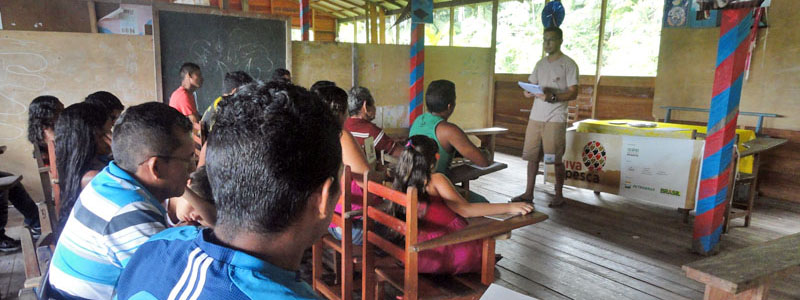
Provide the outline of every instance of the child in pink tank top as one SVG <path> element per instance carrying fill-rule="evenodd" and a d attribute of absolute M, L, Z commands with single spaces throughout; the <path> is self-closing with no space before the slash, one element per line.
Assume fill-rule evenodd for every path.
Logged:
<path fill-rule="evenodd" d="M 425 136 L 417 135 L 411 137 L 398 163 L 394 177 L 393 190 L 406 191 L 408 187 L 415 186 L 419 192 L 419 225 L 418 242 L 430 240 L 462 229 L 468 225 L 466 218 L 496 214 L 511 213 L 526 214 L 533 211 L 533 206 L 529 203 L 516 202 L 499 204 L 483 203 L 469 203 L 458 193 L 447 177 L 440 173 L 433 173 L 437 161 L 438 147 L 435 141 Z M 418 260 L 419 264 L 418 269 L 420 273 L 439 273 L 456 274 L 480 271 L 481 257 L 481 241 L 477 240 L 421 251 Z M 403 208 L 396 205 L 390 205 L 389 211 L 396 216 L 404 216 Z M 390 238 L 403 237 L 398 234 Z"/>

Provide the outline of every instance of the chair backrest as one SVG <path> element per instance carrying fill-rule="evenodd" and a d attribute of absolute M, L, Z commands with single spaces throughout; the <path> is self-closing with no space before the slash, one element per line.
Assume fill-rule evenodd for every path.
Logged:
<path fill-rule="evenodd" d="M 55 141 L 52 139 L 47 139 L 48 154 L 50 165 L 50 176 L 54 206 L 55 211 L 58 212 L 60 208 L 60 186 L 59 188 L 57 165 L 55 147 Z M 57 213 L 55 216 L 56 218 L 51 221 L 57 222 Z"/>
<path fill-rule="evenodd" d="M 409 187 L 405 193 L 399 192 L 374 181 L 367 181 L 364 187 L 364 202 L 365 200 L 363 223 L 364 236 L 362 274 L 362 290 L 365 299 L 375 299 L 373 285 L 374 281 L 372 251 L 372 245 L 376 246 L 404 264 L 405 270 L 404 295 L 416 295 L 418 288 L 418 252 L 413 250 L 413 246 L 417 243 L 418 229 L 418 207 L 417 188 Z M 404 221 L 385 212 L 378 207 L 366 201 L 370 194 L 377 196 L 404 207 L 406 212 Z M 377 233 L 374 225 L 370 222 L 376 222 L 398 233 L 402 234 L 405 238 L 405 244 L 402 248 L 397 246 Z"/>
<path fill-rule="evenodd" d="M 337 206 L 342 206 L 341 212 L 334 212 L 332 219 L 332 223 L 349 233 L 352 228 L 352 222 L 344 222 L 348 219 L 348 215 L 351 210 L 351 183 L 353 176 L 350 166 L 344 165 L 343 176 L 342 174 L 340 185 L 340 196 L 337 202 Z M 343 233 L 343 243 L 345 238 L 349 239 L 352 244 L 352 237 L 350 234 L 344 235 Z"/>

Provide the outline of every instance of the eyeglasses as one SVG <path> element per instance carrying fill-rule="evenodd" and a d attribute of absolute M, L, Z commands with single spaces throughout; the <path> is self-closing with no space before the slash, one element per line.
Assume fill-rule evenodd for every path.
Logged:
<path fill-rule="evenodd" d="M 148 156 L 145 160 L 137 165 L 141 165 L 147 162 L 150 158 L 155 157 L 167 160 L 176 160 L 184 162 L 186 165 L 186 167 L 188 170 L 192 163 L 192 158 L 194 157 L 194 153 L 193 152 L 192 157 L 188 158 L 184 158 L 175 156 L 161 155 L 156 155 Z"/>

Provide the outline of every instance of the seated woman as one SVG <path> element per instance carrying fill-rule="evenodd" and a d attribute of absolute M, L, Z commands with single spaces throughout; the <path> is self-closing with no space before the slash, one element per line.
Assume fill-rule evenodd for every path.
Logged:
<path fill-rule="evenodd" d="M 56 123 L 55 130 L 57 138 L 55 142 L 57 166 L 59 176 L 60 198 L 60 206 L 58 210 L 59 222 L 56 232 L 60 232 L 69 216 L 75 202 L 81 191 L 107 164 L 103 159 L 111 154 L 111 136 L 112 120 L 108 111 L 104 107 L 82 102 L 71 105 L 64 110 Z"/>
<path fill-rule="evenodd" d="M 54 96 L 43 95 L 35 98 L 28 107 L 28 139 L 33 145 L 38 147 L 46 167 L 50 165 L 47 146 L 47 142 L 54 139 L 54 128 L 56 121 L 64 108 L 63 104 Z"/>
<path fill-rule="evenodd" d="M 418 188 L 419 214 L 419 228 L 418 241 L 423 242 L 460 230 L 468 225 L 465 218 L 507 213 L 516 214 L 527 214 L 534 210 L 532 203 L 505 203 L 499 204 L 467 202 L 455 189 L 453 185 L 445 175 L 434 171 L 437 160 L 438 144 L 427 136 L 417 135 L 410 138 L 399 160 L 394 178 L 393 189 L 404 192 L 411 186 Z M 439 273 L 456 274 L 480 271 L 482 241 L 476 240 L 419 252 L 419 273 Z M 403 207 L 391 203 L 388 207 L 389 212 L 404 219 Z M 396 240 L 403 236 L 388 230 L 389 238 Z"/>
<path fill-rule="evenodd" d="M 210 185 L 206 171 L 205 166 L 199 166 L 197 170 L 190 174 L 189 182 L 182 196 L 167 199 L 165 206 L 168 212 L 167 223 L 172 227 L 184 225 L 192 225 L 213 228 L 216 222 L 216 210 Z"/>
<path fill-rule="evenodd" d="M 321 81 L 314 84 L 310 90 L 330 107 L 332 112 L 338 117 L 340 126 L 344 123 L 347 118 L 347 93 L 342 89 L 335 86 L 331 81 Z M 352 134 L 342 128 L 340 139 L 343 164 L 349 166 L 352 172 L 358 174 L 365 174 L 370 168 L 364 153 Z M 362 208 L 363 196 L 363 192 L 361 188 L 362 182 L 354 179 L 351 183 L 351 193 L 352 197 L 351 206 L 351 210 L 357 210 Z M 361 222 L 353 222 L 353 227 L 352 231 L 353 239 L 353 244 L 361 245 L 363 240 L 363 231 Z M 341 239 L 341 228 L 331 224 L 328 231 L 337 239 Z M 376 181 L 383 181 L 383 176 L 378 172 L 372 172 L 369 178 Z M 341 208 L 338 204 L 335 212 L 341 212 Z"/>

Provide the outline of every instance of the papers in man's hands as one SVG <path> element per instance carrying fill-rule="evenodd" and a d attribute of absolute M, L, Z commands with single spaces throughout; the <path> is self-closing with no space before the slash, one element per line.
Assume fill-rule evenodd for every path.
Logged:
<path fill-rule="evenodd" d="M 535 94 L 544 94 L 544 93 L 541 87 L 537 85 L 525 82 L 519 81 L 518 83 L 520 87 L 529 92 Z"/>
<path fill-rule="evenodd" d="M 490 215 L 484 216 L 487 218 L 500 221 L 503 221 L 514 217 L 519 215 L 521 214 L 515 213 L 506 213 L 504 214 L 500 214 Z"/>

